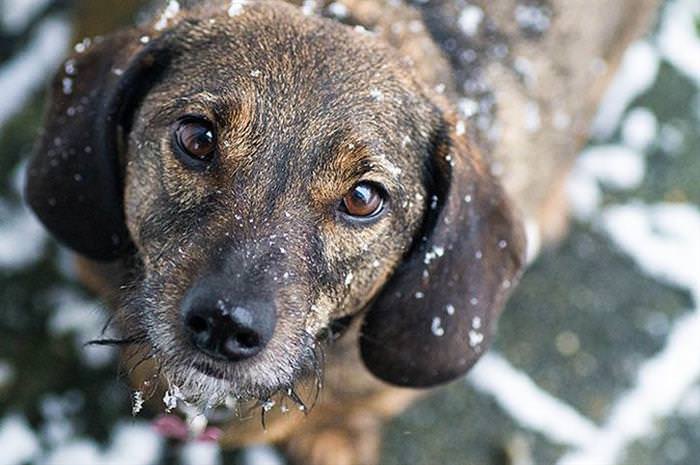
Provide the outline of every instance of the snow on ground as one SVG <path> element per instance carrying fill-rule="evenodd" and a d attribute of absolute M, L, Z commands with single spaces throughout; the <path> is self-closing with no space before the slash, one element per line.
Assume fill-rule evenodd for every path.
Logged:
<path fill-rule="evenodd" d="M 267 446 L 255 446 L 247 449 L 244 454 L 243 461 L 243 465 L 284 465 L 284 462 L 277 451 Z"/>
<path fill-rule="evenodd" d="M 597 428 L 594 423 L 583 416 L 570 406 L 539 388 L 527 375 L 515 369 L 499 354 L 492 352 L 487 354 L 475 365 L 466 380 L 477 389 L 494 397 L 501 407 L 508 412 L 518 423 L 542 434 L 554 442 L 570 446 L 579 446 L 587 443 L 597 436 Z"/>
<path fill-rule="evenodd" d="M 57 289 L 51 297 L 54 302 L 55 309 L 49 321 L 49 332 L 55 336 L 74 334 L 77 352 L 81 354 L 84 363 L 93 368 L 99 367 L 114 362 L 118 351 L 113 347 L 98 346 L 94 347 L 84 347 L 86 343 L 102 335 L 102 330 L 108 318 L 106 312 L 100 304 L 94 301 L 89 301 L 78 295 L 74 291 L 66 289 Z"/>
<path fill-rule="evenodd" d="M 656 40 L 636 42 L 626 53 L 621 68 L 604 99 L 595 120 L 593 134 L 600 142 L 584 150 L 572 175 L 569 192 L 577 219 L 591 223 L 609 237 L 611 242 L 632 259 L 643 272 L 659 280 L 690 291 L 695 307 L 672 323 L 664 349 L 641 364 L 633 384 L 615 400 L 606 421 L 598 425 L 566 402 L 548 393 L 496 352 L 486 355 L 468 377 L 468 383 L 497 402 L 524 429 L 540 433 L 549 440 L 569 448 L 559 465 L 615 465 L 633 440 L 655 434 L 658 421 L 676 411 L 700 412 L 700 391 L 692 386 L 700 377 L 700 272 L 700 211 L 688 204 L 645 204 L 635 201 L 614 205 L 603 205 L 603 192 L 637 189 L 647 173 L 646 152 L 656 144 L 671 154 L 684 146 L 683 133 L 669 122 L 659 122 L 651 109 L 640 107 L 628 110 L 631 101 L 650 88 L 656 79 L 662 58 L 700 84 L 700 45 L 693 21 L 700 15 L 700 3 L 696 0 L 674 0 L 667 5 Z M 45 421 L 39 435 L 32 430 L 23 416 L 11 413 L 0 420 L 0 465 L 18 465 L 37 459 L 39 465 L 86 465 L 155 464 L 162 454 L 163 440 L 144 422 L 119 423 L 113 427 L 108 446 L 102 446 L 93 440 L 75 434 L 62 400 L 48 395 L 41 401 Z M 38 25 L 32 38 L 17 57 L 0 66 L 0 87 L 4 94 L 0 104 L 0 127 L 25 104 L 57 65 L 68 43 L 69 27 L 62 19 L 49 18 Z M 0 271 L 12 271 L 27 267 L 43 256 L 44 232 L 27 210 L 0 199 Z M 74 292 L 61 288 L 54 291 L 55 312 L 48 322 L 52 335 L 74 334 L 78 346 L 99 335 L 105 317 L 99 306 Z M 23 27 L 47 0 L 6 0 L 2 7 L 2 23 L 10 30 Z M 223 461 L 218 446 L 206 443 L 189 443 L 180 453 L 181 464 L 218 465 Z M 279 465 L 283 462 L 276 451 L 267 447 L 253 447 L 244 452 L 243 463 L 259 465 Z M 100 367 L 114 358 L 113 350 L 80 350 L 88 367 Z M 473 34 L 482 24 L 477 10 L 470 10 L 459 19 L 464 34 Z M 14 366 L 0 359 L 0 388 L 14 377 Z M 172 1 L 165 22 L 177 13 Z M 621 141 L 608 141 L 620 129 Z M 700 94 L 695 104 L 700 112 Z"/>
<path fill-rule="evenodd" d="M 41 258 L 44 252 L 43 245 L 47 236 L 44 228 L 25 206 L 11 207 L 0 199 L 0 270 L 15 270 L 22 269 L 32 264 Z"/>
<path fill-rule="evenodd" d="M 20 465 L 30 461 L 39 453 L 40 447 L 38 439 L 24 418 L 18 415 L 10 415 L 0 421 L 0 456 L 0 465 Z"/>
<path fill-rule="evenodd" d="M 595 139 L 605 139 L 610 137 L 617 127 L 628 105 L 638 96 L 651 87 L 655 80 L 659 69 L 659 53 L 648 41 L 639 41 L 631 46 L 626 52 L 619 69 L 599 106 L 597 114 L 593 122 L 592 134 Z"/>
<path fill-rule="evenodd" d="M 0 20 L 6 31 L 13 33 L 17 33 L 23 30 L 32 19 L 42 10 L 49 5 L 50 0 L 5 0 L 0 3 Z"/>
<path fill-rule="evenodd" d="M 673 413 L 683 401 L 685 395 L 700 378 L 700 309 L 700 210 L 695 206 L 680 204 L 645 205 L 640 202 L 606 207 L 599 218 L 600 225 L 610 237 L 614 244 L 631 257 L 643 271 L 672 285 L 687 289 L 693 297 L 696 308 L 675 322 L 664 349 L 640 367 L 635 385 L 618 399 L 607 421 L 598 434 L 588 438 L 584 446 L 561 459 L 558 465 L 613 465 L 623 455 L 626 446 L 634 440 L 653 434 L 658 420 Z"/>
<path fill-rule="evenodd" d="M 657 41 L 659 49 L 663 57 L 679 70 L 687 75 L 700 85 L 700 36 L 698 32 L 698 23 L 700 16 L 700 3 L 696 0 L 676 0 L 668 4 L 662 19 Z"/>
<path fill-rule="evenodd" d="M 3 94 L 0 100 L 0 127 L 19 110 L 30 96 L 44 85 L 48 75 L 53 73 L 61 61 L 69 43 L 70 33 L 70 27 L 67 21 L 54 17 L 41 21 L 29 44 L 16 56 L 0 67 L 0 88 Z"/>

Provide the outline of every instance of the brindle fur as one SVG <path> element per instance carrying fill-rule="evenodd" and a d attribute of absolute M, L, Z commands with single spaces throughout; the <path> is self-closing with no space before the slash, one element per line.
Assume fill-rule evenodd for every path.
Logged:
<path fill-rule="evenodd" d="M 273 400 L 292 408 L 287 414 L 276 408 L 266 414 L 265 432 L 258 418 L 234 419 L 226 427 L 222 443 L 231 446 L 273 441 L 283 446 L 295 463 L 318 465 L 372 465 L 378 462 L 380 424 L 409 405 L 425 391 L 392 386 L 369 374 L 406 386 L 428 386 L 450 380 L 467 370 L 487 347 L 492 327 L 507 295 L 517 281 L 523 263 L 524 241 L 519 220 L 472 138 L 459 131 L 454 104 L 460 92 L 453 78 L 460 70 L 453 57 L 444 55 L 434 40 L 437 5 L 422 10 L 397 2 L 351 0 L 344 22 L 304 15 L 296 5 L 264 0 L 246 3 L 238 15 L 227 16 L 228 0 L 180 1 L 181 11 L 157 28 L 154 20 L 99 41 L 74 58 L 75 73 L 58 73 L 40 150 L 29 170 L 28 201 L 58 237 L 89 258 L 80 258 L 83 280 L 110 302 L 128 348 L 125 360 L 136 386 L 155 391 L 159 377 L 184 389 L 190 400 L 220 400 L 224 392 L 234 392 L 244 400 Z M 212 274 L 227 276 L 236 292 L 276 302 L 277 325 L 273 339 L 260 355 L 234 364 L 214 361 L 196 352 L 184 337 L 178 308 L 182 297 L 195 280 Z M 220 143 L 217 164 L 201 173 L 187 169 L 171 154 L 172 123 L 185 114 L 203 115 L 216 122 Z M 341 222 L 334 212 L 339 198 L 364 176 L 385 184 L 391 194 L 390 214 L 371 225 L 353 226 Z M 544 231 L 561 229 L 563 208 L 557 201 L 554 214 L 538 192 L 532 202 L 516 197 L 520 209 L 539 220 Z M 444 336 L 435 336 L 429 327 L 436 311 L 454 303 L 462 312 L 446 324 Z M 475 316 L 484 322 L 486 340 L 475 348 L 465 342 Z M 346 317 L 353 317 L 343 337 L 329 345 L 329 325 Z M 112 155 L 114 166 L 75 152 L 87 150 Z M 295 398 L 311 404 L 316 393 L 319 399 L 309 416 L 294 407 Z M 119 171 L 113 186 L 90 172 Z M 76 80 L 72 95 L 60 95 L 65 77 Z M 102 116 L 108 128 L 89 131 Z M 518 194 L 518 181 L 506 185 L 510 194 Z M 444 256 L 425 257 L 444 245 Z"/>

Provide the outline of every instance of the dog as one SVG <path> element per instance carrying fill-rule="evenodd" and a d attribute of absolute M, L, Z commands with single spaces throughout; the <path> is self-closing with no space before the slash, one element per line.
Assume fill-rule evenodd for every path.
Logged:
<path fill-rule="evenodd" d="M 27 172 L 26 200 L 50 233 L 80 256 L 81 277 L 110 303 L 122 338 L 103 342 L 125 346 L 134 383 L 154 398 L 165 390 L 166 404 L 215 413 L 220 405 L 240 412 L 255 404 L 265 421 L 226 419 L 221 443 L 233 447 L 259 442 L 279 443 L 295 463 L 322 465 L 378 464 L 380 426 L 430 388 L 462 377 L 489 347 L 497 318 L 525 265 L 526 244 L 523 218 L 533 218 L 544 238 L 560 236 L 566 214 L 560 201 L 523 193 L 517 182 L 501 177 L 482 149 L 492 144 L 456 111 L 461 90 L 453 50 L 435 37 L 441 30 L 432 23 L 451 11 L 443 5 L 423 9 L 398 2 L 364 1 L 298 5 L 277 0 L 204 0 L 174 2 L 142 25 L 83 42 L 55 77 L 44 129 Z M 538 189 L 558 187 L 572 157 L 563 157 L 557 170 L 542 173 Z"/>

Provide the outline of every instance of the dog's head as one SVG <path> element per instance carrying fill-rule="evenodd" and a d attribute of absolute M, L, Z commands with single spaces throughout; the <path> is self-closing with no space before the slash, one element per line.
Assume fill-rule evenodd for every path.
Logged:
<path fill-rule="evenodd" d="M 470 147 L 445 98 L 416 78 L 409 64 L 370 34 L 324 19 L 305 16 L 293 6 L 274 2 L 256 2 L 222 11 L 204 5 L 162 32 L 131 30 L 97 41 L 73 56 L 55 79 L 52 100 L 39 150 L 29 167 L 27 194 L 29 203 L 47 227 L 68 246 L 94 260 L 131 260 L 138 271 L 136 289 L 120 311 L 124 331 L 147 346 L 172 382 L 204 396 L 227 394 L 261 399 L 291 386 L 314 366 L 314 346 L 334 321 L 359 314 L 364 318 L 359 345 L 366 366 L 381 379 L 400 385 L 424 387 L 448 381 L 466 372 L 488 345 L 493 323 L 522 266 L 523 236 L 500 187 L 477 152 Z"/>

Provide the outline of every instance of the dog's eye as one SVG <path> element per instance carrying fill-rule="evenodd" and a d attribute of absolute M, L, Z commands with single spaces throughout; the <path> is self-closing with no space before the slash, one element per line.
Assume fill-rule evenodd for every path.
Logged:
<path fill-rule="evenodd" d="M 176 127 L 174 134 L 174 139 L 176 148 L 180 155 L 188 158 L 193 161 L 206 163 L 212 160 L 216 147 L 216 139 L 212 123 L 202 118 L 188 118 L 180 121 Z"/>
<path fill-rule="evenodd" d="M 371 183 L 365 182 L 361 182 L 354 186 L 343 198 L 341 206 L 341 211 L 353 217 L 362 218 L 371 218 L 377 215 L 382 211 L 384 200 L 379 187 Z"/>

